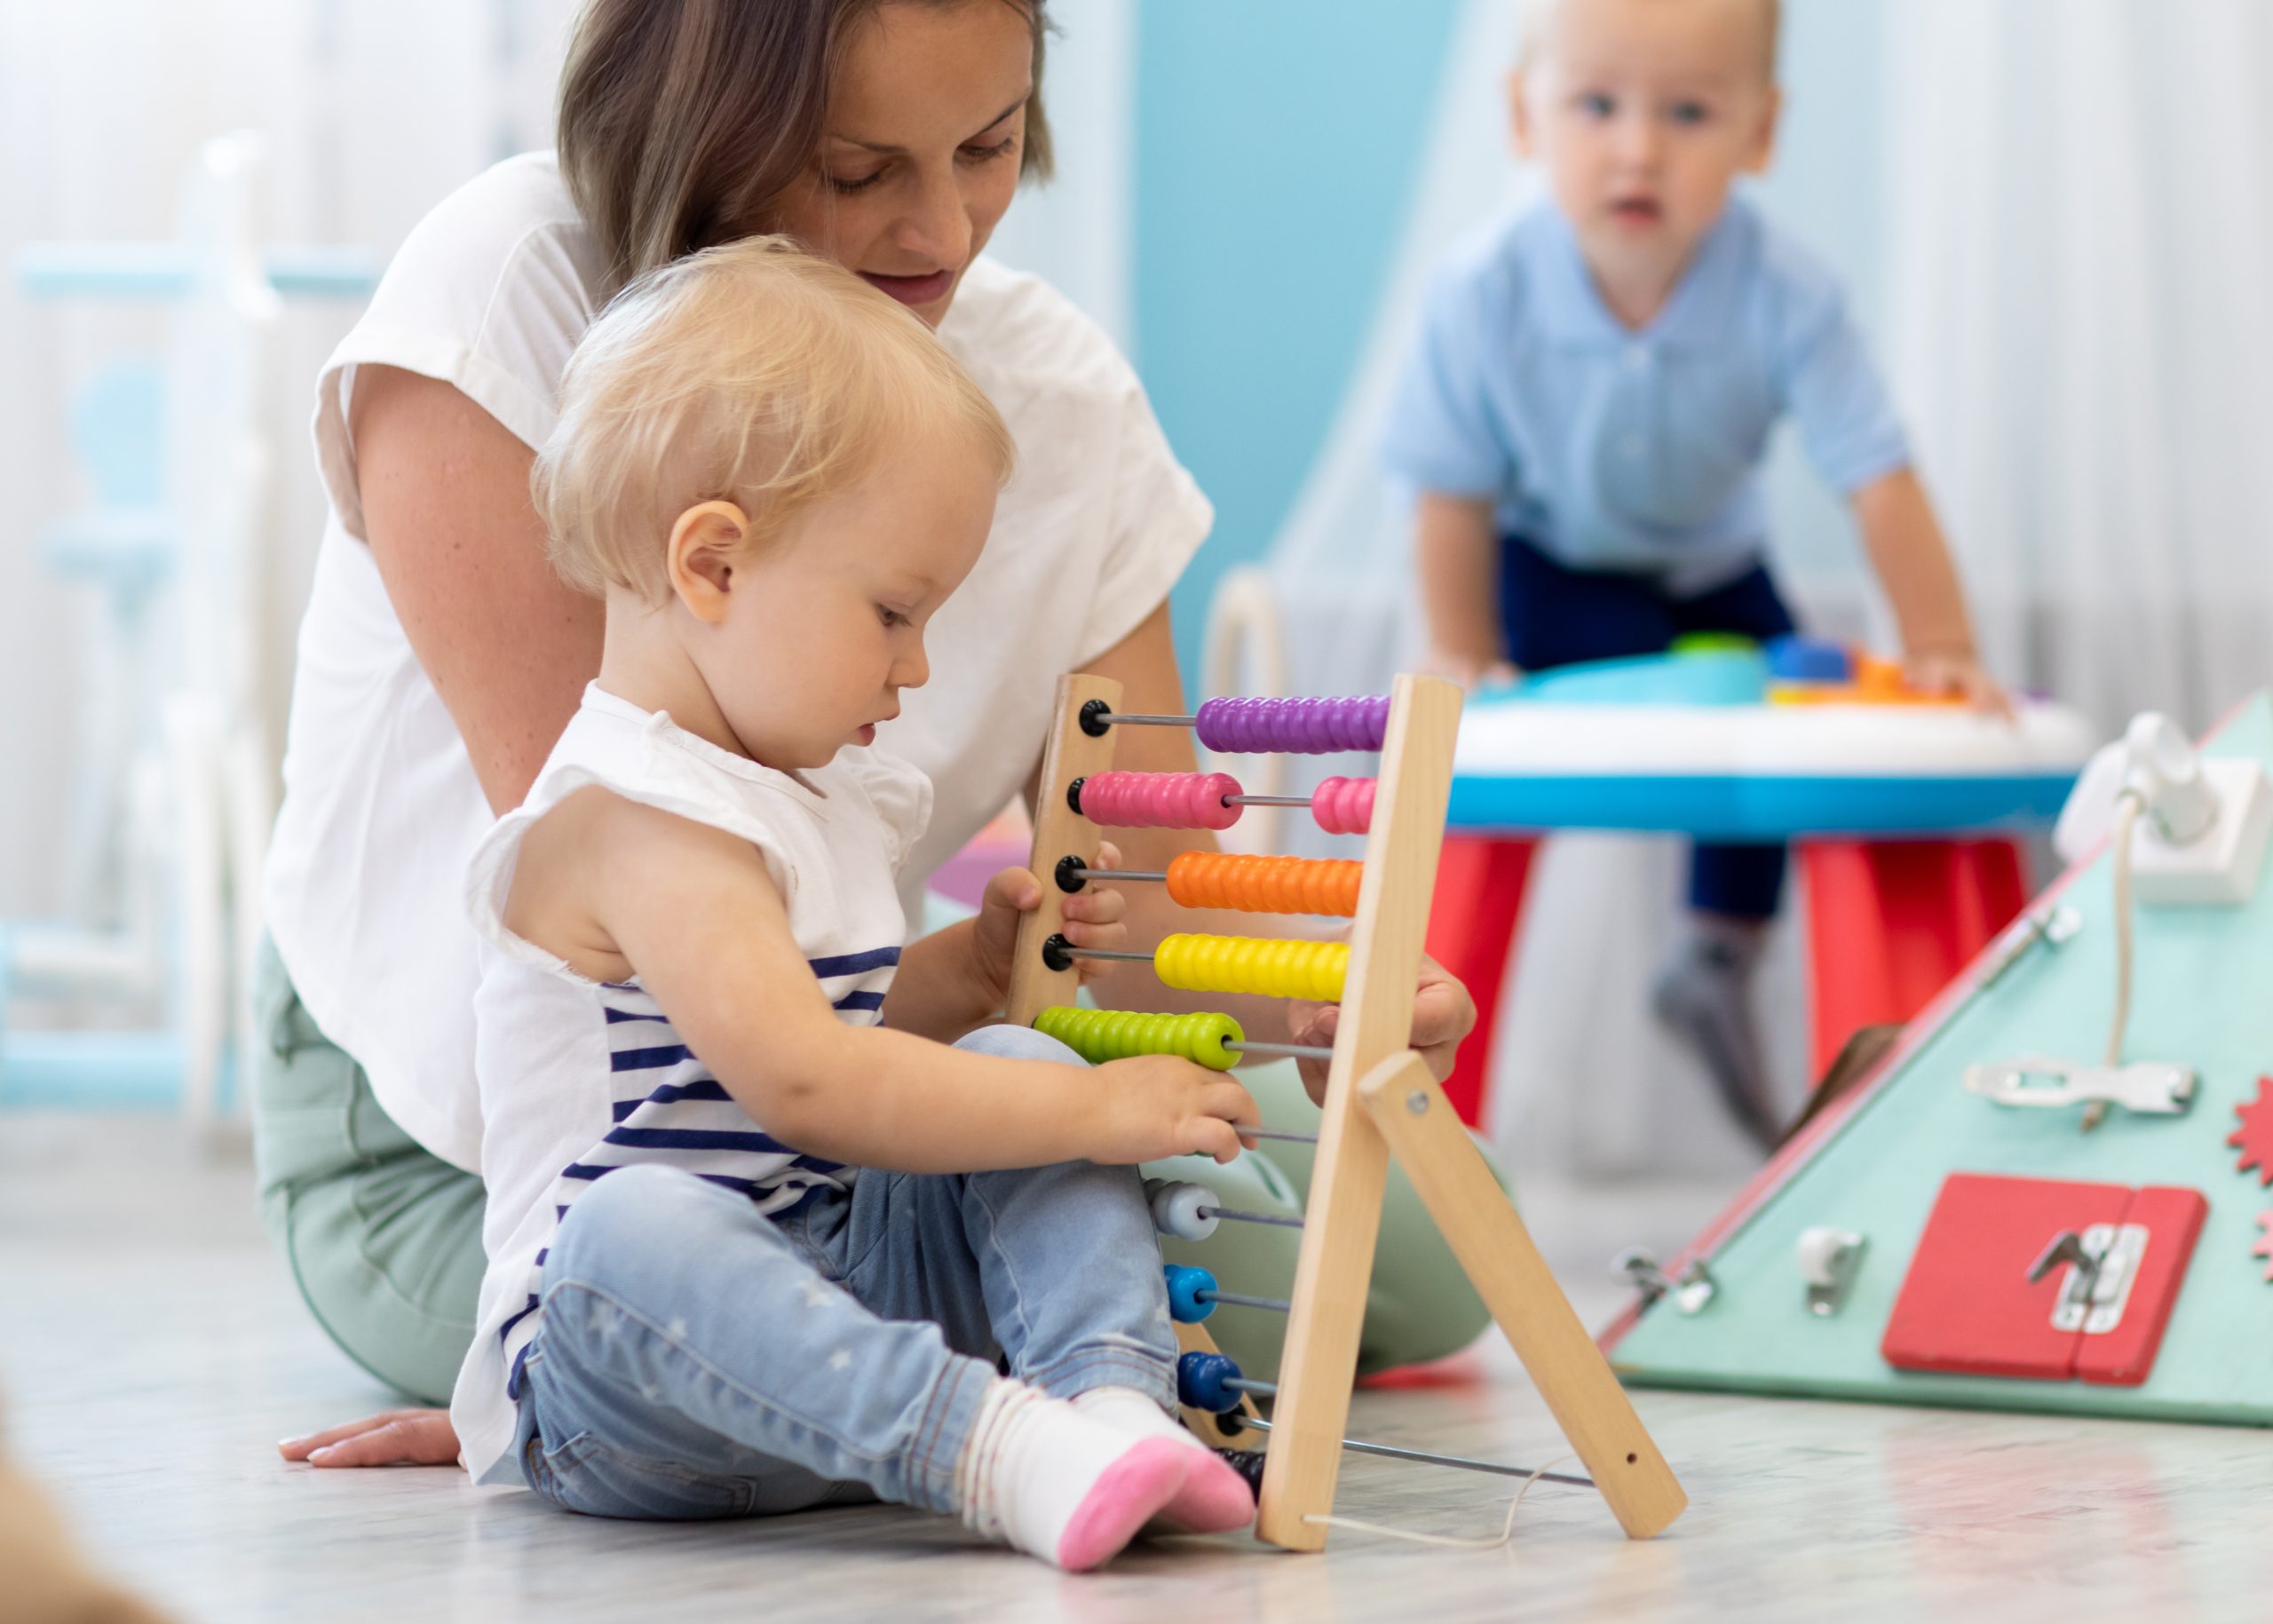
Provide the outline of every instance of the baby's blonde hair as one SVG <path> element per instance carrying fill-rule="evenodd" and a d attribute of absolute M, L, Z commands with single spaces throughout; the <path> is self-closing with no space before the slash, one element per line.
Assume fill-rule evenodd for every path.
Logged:
<path fill-rule="evenodd" d="M 850 487 L 912 435 L 958 434 L 998 484 L 1008 479 L 1015 456 L 1010 433 L 991 402 L 915 315 L 841 266 L 806 253 L 784 236 L 758 236 L 706 250 L 641 276 L 614 299 L 584 336 L 565 370 L 558 423 L 536 457 L 531 487 L 557 571 L 573 587 L 592 593 L 620 586 L 654 604 L 669 596 L 666 543 L 678 514 L 704 500 L 732 500 L 750 517 L 754 542 L 768 541 L 812 503 Z"/>
<path fill-rule="evenodd" d="M 1516 71 L 1527 74 L 1541 56 L 1544 36 L 1555 13 L 1568 0 L 1517 0 L 1517 51 Z M 1761 34 L 1762 74 L 1767 83 L 1775 83 L 1781 29 L 1781 0 L 1756 0 Z"/>

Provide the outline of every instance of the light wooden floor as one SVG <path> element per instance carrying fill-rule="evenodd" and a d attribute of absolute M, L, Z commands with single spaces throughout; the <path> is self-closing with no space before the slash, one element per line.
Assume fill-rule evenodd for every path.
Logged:
<path fill-rule="evenodd" d="M 113 1571 L 193 1620 L 740 1620 L 792 1609 L 801 1620 L 1071 1618 L 1106 1621 L 1509 1618 L 2074 1620 L 2273 1617 L 2273 1438 L 2248 1432 L 1643 1393 L 1638 1403 L 1692 1496 L 1692 1510 L 1664 1540 L 1633 1546 L 1587 1493 L 1541 1485 L 1521 1510 L 1511 1545 L 1489 1553 L 1443 1552 L 1344 1533 L 1325 1557 L 1286 1557 L 1235 1539 L 1154 1546 L 1078 1580 L 969 1541 L 942 1520 L 880 1509 L 763 1522 L 666 1528 L 569 1518 L 520 1495 L 475 1496 L 454 1470 L 324 1474 L 279 1463 L 271 1439 L 379 1404 L 383 1396 L 321 1340 L 257 1231 L 242 1149 L 200 1160 L 159 1120 L 0 1116 L 0 1370 L 13 1451 L 56 1492 L 87 1541 Z M 1384 1440 L 1540 1464 L 1560 1443 L 1510 1358 L 1497 1351 L 1474 1360 L 1474 1380 L 1429 1390 L 1361 1393 L 1353 1426 Z M 1711 1188 L 1558 1190 L 1534 1180 L 1525 1200 L 1543 1242 L 1591 1319 L 1613 1306 L 1604 1260 L 1628 1242 L 1668 1248 L 1720 1199 Z M 1496 1532 L 1504 1495 L 1495 1479 L 1353 1458 L 1343 1476 L 1343 1513 L 1446 1534 Z"/>

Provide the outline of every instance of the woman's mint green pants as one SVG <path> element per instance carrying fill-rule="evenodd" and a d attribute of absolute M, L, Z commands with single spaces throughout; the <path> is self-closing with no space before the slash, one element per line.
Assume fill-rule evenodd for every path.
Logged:
<path fill-rule="evenodd" d="M 252 1111 L 263 1219 L 317 1320 L 346 1353 L 382 1382 L 422 1402 L 446 1404 L 471 1338 L 483 1259 L 481 1181 L 426 1152 L 379 1108 L 360 1065 L 324 1036 L 304 1010 L 272 945 L 264 944 L 256 985 L 257 1041 L 250 1064 Z M 1392 1165 L 1358 1358 L 1360 1373 L 1445 1356 L 1469 1343 L 1486 1326 L 1488 1315 L 1401 1172 Z M 1194 1157 L 1147 1165 L 1146 1175 L 1204 1183 L 1229 1209 L 1300 1216 L 1311 1172 L 1310 1147 L 1271 1141 L 1268 1153 L 1248 1153 L 1228 1167 Z M 1161 1239 L 1166 1259 L 1208 1268 L 1226 1290 L 1284 1299 L 1291 1291 L 1300 1235 L 1295 1228 L 1226 1221 L 1204 1242 Z M 1208 1323 L 1218 1344 L 1257 1380 L 1276 1379 L 1285 1316 L 1226 1304 Z M 1305 1125 L 1317 1118 L 1291 1063 L 1243 1069 L 1239 1074 L 1273 1127 Z"/>

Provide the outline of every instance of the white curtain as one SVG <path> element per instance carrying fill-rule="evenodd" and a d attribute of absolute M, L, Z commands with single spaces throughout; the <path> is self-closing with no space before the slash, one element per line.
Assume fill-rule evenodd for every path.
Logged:
<path fill-rule="evenodd" d="M 1930 481 L 1970 580 L 1986 644 L 1998 665 L 2086 708 L 2110 728 L 2140 708 L 2162 707 L 2198 728 L 2273 676 L 2266 629 L 2273 614 L 2273 109 L 2262 88 L 2273 68 L 2273 8 L 2251 0 L 1907 0 L 1888 14 L 1893 371 Z"/>
<path fill-rule="evenodd" d="M 1052 25 L 1046 69 L 1046 107 L 1055 143 L 1057 181 L 1024 189 L 991 240 L 988 253 L 1009 265 L 1040 274 L 1097 322 L 1125 353 L 1135 354 L 1133 281 L 1136 268 L 1133 236 L 1136 33 L 1136 0 L 1053 0 L 1048 8 Z"/>
<path fill-rule="evenodd" d="M 0 918 L 52 907 L 78 718 L 70 675 L 84 603 L 42 567 L 36 538 L 51 519 L 87 497 L 66 425 L 75 390 L 106 360 L 163 349 L 164 312 L 154 306 L 32 302 L 15 281 L 14 256 L 26 242 L 61 240 L 162 240 L 174 234 L 176 198 L 194 152 L 209 139 L 243 129 L 265 137 L 265 230 L 273 242 L 361 245 L 383 263 L 411 225 L 445 193 L 504 153 L 550 141 L 551 93 L 571 0 L 0 0 L 0 690 L 12 697 L 0 707 Z M 254 639 L 272 740 L 280 742 L 290 648 L 322 513 L 305 432 L 316 367 L 356 313 L 353 303 L 291 305 L 278 325 L 263 384 L 273 496 L 252 546 L 265 583 Z"/>

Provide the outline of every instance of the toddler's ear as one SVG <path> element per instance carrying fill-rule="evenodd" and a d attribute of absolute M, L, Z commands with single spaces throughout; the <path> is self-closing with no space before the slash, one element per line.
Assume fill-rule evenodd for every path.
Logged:
<path fill-rule="evenodd" d="M 669 577 L 675 595 L 699 620 L 714 624 L 725 619 L 735 570 L 744 562 L 750 526 L 747 514 L 734 503 L 710 500 L 688 508 L 674 522 L 668 544 Z"/>
<path fill-rule="evenodd" d="M 1779 86 L 1771 84 L 1766 91 L 1753 143 L 1745 165 L 1746 173 L 1764 174 L 1772 161 L 1782 107 L 1782 93 Z"/>
<path fill-rule="evenodd" d="M 1504 82 L 1507 93 L 1511 145 L 1517 156 L 1526 161 L 1533 156 L 1534 136 L 1526 68 L 1518 67 L 1509 70 Z"/>

